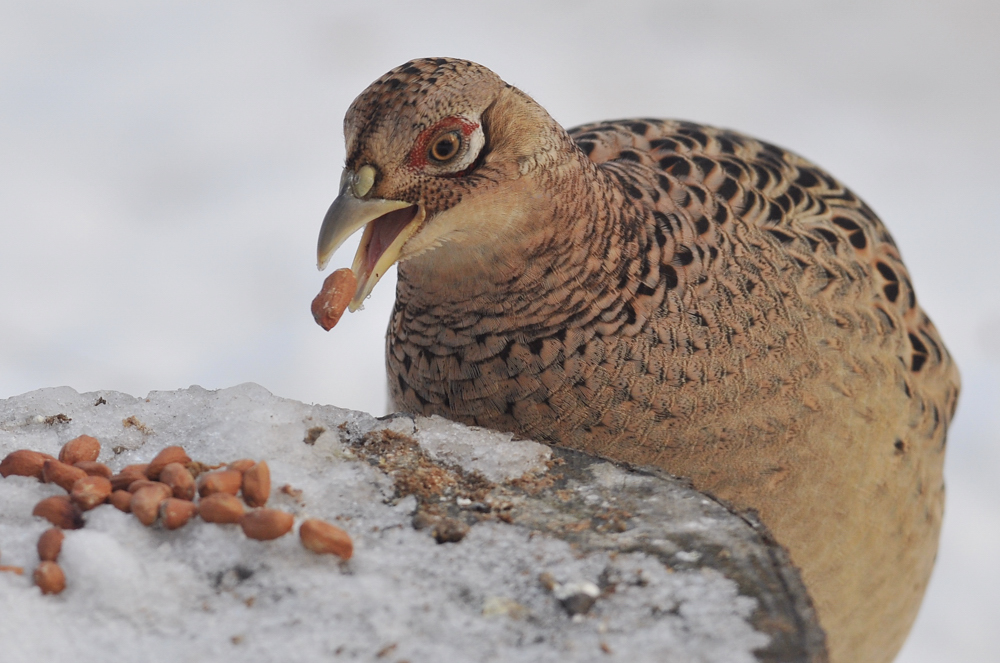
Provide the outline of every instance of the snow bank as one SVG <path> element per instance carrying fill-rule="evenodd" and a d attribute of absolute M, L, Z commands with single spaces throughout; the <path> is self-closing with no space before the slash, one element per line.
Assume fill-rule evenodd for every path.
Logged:
<path fill-rule="evenodd" d="M 692 537 L 726 510 L 679 485 L 647 473 L 633 473 L 597 460 L 588 465 L 542 445 L 433 418 L 392 417 L 379 420 L 363 413 L 281 399 L 252 383 L 218 391 L 193 388 L 138 398 L 115 392 L 78 393 L 68 388 L 43 389 L 0 402 L 0 457 L 20 447 L 56 454 L 65 441 L 84 433 L 102 441 L 101 461 L 114 468 L 148 461 L 165 445 L 182 445 L 193 459 L 209 464 L 248 458 L 268 461 L 274 486 L 270 506 L 336 523 L 352 535 L 356 552 L 349 562 L 307 552 L 294 534 L 269 542 L 249 541 L 237 526 L 212 525 L 196 520 L 177 531 L 143 527 L 134 517 L 105 504 L 87 513 L 85 529 L 67 532 L 60 560 L 68 587 L 58 596 L 43 596 L 31 582 L 37 539 L 49 524 L 30 515 L 34 503 L 62 490 L 21 476 L 0 480 L 0 564 L 24 566 L 25 576 L 0 572 L 0 639 L 4 662 L 130 660 L 162 661 L 207 660 L 275 661 L 360 660 L 409 661 L 755 661 L 754 650 L 774 645 L 778 636 L 761 633 L 767 622 L 760 600 L 743 595 L 751 583 L 697 561 L 706 556 Z M 592 583 L 604 590 L 588 613 L 573 616 L 558 599 L 552 584 Z M 439 544 L 431 534 L 435 522 L 457 522 L 470 528 L 458 542 Z M 429 472 L 443 483 L 439 494 L 414 481 Z M 752 529 L 734 517 L 735 524 L 712 530 L 717 539 L 733 528 Z M 643 514 L 672 502 L 675 516 Z"/>

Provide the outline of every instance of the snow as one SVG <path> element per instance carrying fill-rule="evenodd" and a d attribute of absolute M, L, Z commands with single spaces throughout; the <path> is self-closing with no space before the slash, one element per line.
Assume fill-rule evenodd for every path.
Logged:
<path fill-rule="evenodd" d="M 31 583 L 30 572 L 37 562 L 36 540 L 49 524 L 29 515 L 35 502 L 61 490 L 22 476 L 0 480 L 0 546 L 3 563 L 27 568 L 24 577 L 0 572 L 0 635 L 5 663 L 51 660 L 101 661 L 113 658 L 171 662 L 191 660 L 291 661 L 342 660 L 588 661 L 631 660 L 750 662 L 753 649 L 769 642 L 746 622 L 757 602 L 737 594 L 736 584 L 713 570 L 672 570 L 643 553 L 580 552 L 561 540 L 497 522 L 477 522 L 461 542 L 440 545 L 410 523 L 416 504 L 413 495 L 396 501 L 388 476 L 353 454 L 346 441 L 381 428 L 415 436 L 426 452 L 462 467 L 509 479 L 543 468 L 549 448 L 432 418 L 378 420 L 363 413 L 281 399 L 252 383 L 217 391 L 196 387 L 137 398 L 111 391 L 80 394 L 68 388 L 43 389 L 0 402 L 0 457 L 21 447 L 55 454 L 64 442 L 86 432 L 103 442 L 100 460 L 115 469 L 149 460 L 166 445 L 181 444 L 192 458 L 210 464 L 248 457 L 269 462 L 274 489 L 269 505 L 294 513 L 298 520 L 316 516 L 347 529 L 356 548 L 349 563 L 307 552 L 293 534 L 271 542 L 249 541 L 236 525 L 218 526 L 195 520 L 176 532 L 142 525 L 133 517 L 105 504 L 87 513 L 85 528 L 67 532 L 59 562 L 67 575 L 67 589 L 58 596 L 43 596 Z M 549 572 L 562 587 L 594 589 L 602 573 L 618 577 L 617 591 L 600 599 L 589 613 L 571 618 L 537 578 Z M 298 500 L 278 490 L 286 483 L 303 492 Z M 54 414 L 66 414 L 68 422 L 45 423 Z M 309 430 L 326 429 L 310 443 Z"/>

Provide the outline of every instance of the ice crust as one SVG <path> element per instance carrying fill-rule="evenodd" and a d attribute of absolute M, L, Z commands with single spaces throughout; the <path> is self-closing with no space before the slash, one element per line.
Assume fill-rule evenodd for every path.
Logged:
<path fill-rule="evenodd" d="M 496 482 L 517 478 L 530 472 L 544 469 L 545 462 L 552 456 L 548 447 L 532 441 L 514 441 L 512 435 L 481 428 L 470 428 L 435 415 L 429 418 L 420 416 L 415 422 L 415 437 L 424 451 L 434 460 L 458 465 L 467 471 L 477 471 L 491 481 Z"/>
<path fill-rule="evenodd" d="M 736 584 L 711 570 L 671 571 L 646 554 L 581 553 L 564 541 L 498 522 L 477 523 L 460 543 L 439 544 L 426 532 L 411 527 L 415 498 L 394 499 L 392 482 L 385 474 L 354 456 L 345 440 L 382 427 L 414 436 L 429 456 L 476 471 L 493 480 L 508 479 L 545 465 L 549 448 L 438 419 L 398 417 L 379 420 L 363 413 L 281 399 L 252 383 L 215 392 L 195 387 L 138 398 L 115 392 L 78 393 L 70 388 L 43 389 L 0 402 L 0 456 L 22 447 L 56 454 L 65 441 L 86 432 L 103 442 L 100 460 L 115 469 L 149 460 L 166 445 L 179 444 L 195 459 L 209 464 L 249 457 L 269 461 L 274 488 L 271 504 L 302 517 L 317 516 L 344 527 L 354 539 L 355 555 L 347 564 L 305 551 L 294 534 L 267 543 L 248 540 L 237 527 L 195 522 L 175 532 L 146 527 L 107 504 L 87 513 L 85 529 L 67 532 L 60 561 L 67 575 L 67 589 L 59 596 L 42 596 L 29 577 L 37 562 L 36 541 L 49 524 L 30 515 L 35 502 L 62 490 L 21 476 L 0 480 L 0 564 L 24 566 L 26 575 L 0 574 L 0 658 L 6 663 L 66 660 L 82 661 L 137 660 L 170 662 L 202 660 L 279 661 L 359 660 L 398 661 L 579 661 L 754 662 L 752 651 L 769 641 L 747 623 L 756 601 L 738 595 Z M 595 582 L 609 570 L 621 578 L 614 593 L 604 596 L 587 616 L 573 620 L 537 579 L 544 570 L 561 582 Z M 301 504 L 277 489 L 285 483 L 302 491 Z M 58 413 L 70 418 L 70 422 L 45 421 Z"/>

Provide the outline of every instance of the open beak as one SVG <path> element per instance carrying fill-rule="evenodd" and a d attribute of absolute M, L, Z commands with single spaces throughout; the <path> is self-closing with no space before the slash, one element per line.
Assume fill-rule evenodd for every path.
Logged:
<path fill-rule="evenodd" d="M 373 198 L 365 199 L 356 195 L 359 186 L 358 175 L 345 170 L 339 194 L 327 212 L 320 231 L 317 250 L 319 270 L 324 269 L 333 253 L 357 230 L 364 228 L 364 232 L 351 269 L 358 281 L 358 287 L 348 309 L 353 312 L 359 308 L 379 280 L 399 257 L 403 246 L 422 224 L 425 217 L 423 207 L 406 202 Z M 367 193 L 370 185 L 361 193 Z"/>

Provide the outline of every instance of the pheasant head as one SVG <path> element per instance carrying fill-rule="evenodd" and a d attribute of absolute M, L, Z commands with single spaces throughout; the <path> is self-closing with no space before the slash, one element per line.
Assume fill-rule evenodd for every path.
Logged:
<path fill-rule="evenodd" d="M 338 195 L 324 219 L 318 242 L 318 265 L 323 269 L 336 249 L 357 230 L 365 229 L 351 269 L 359 282 L 349 309 L 356 310 L 393 263 L 407 261 L 447 244 L 450 250 L 434 253 L 434 269 L 439 274 L 475 279 L 473 265 L 500 265 L 547 202 L 538 174 L 559 171 L 558 162 L 577 151 L 568 135 L 537 103 L 481 65 L 462 60 L 434 58 L 410 61 L 379 78 L 353 102 L 345 117 L 346 161 Z"/>

